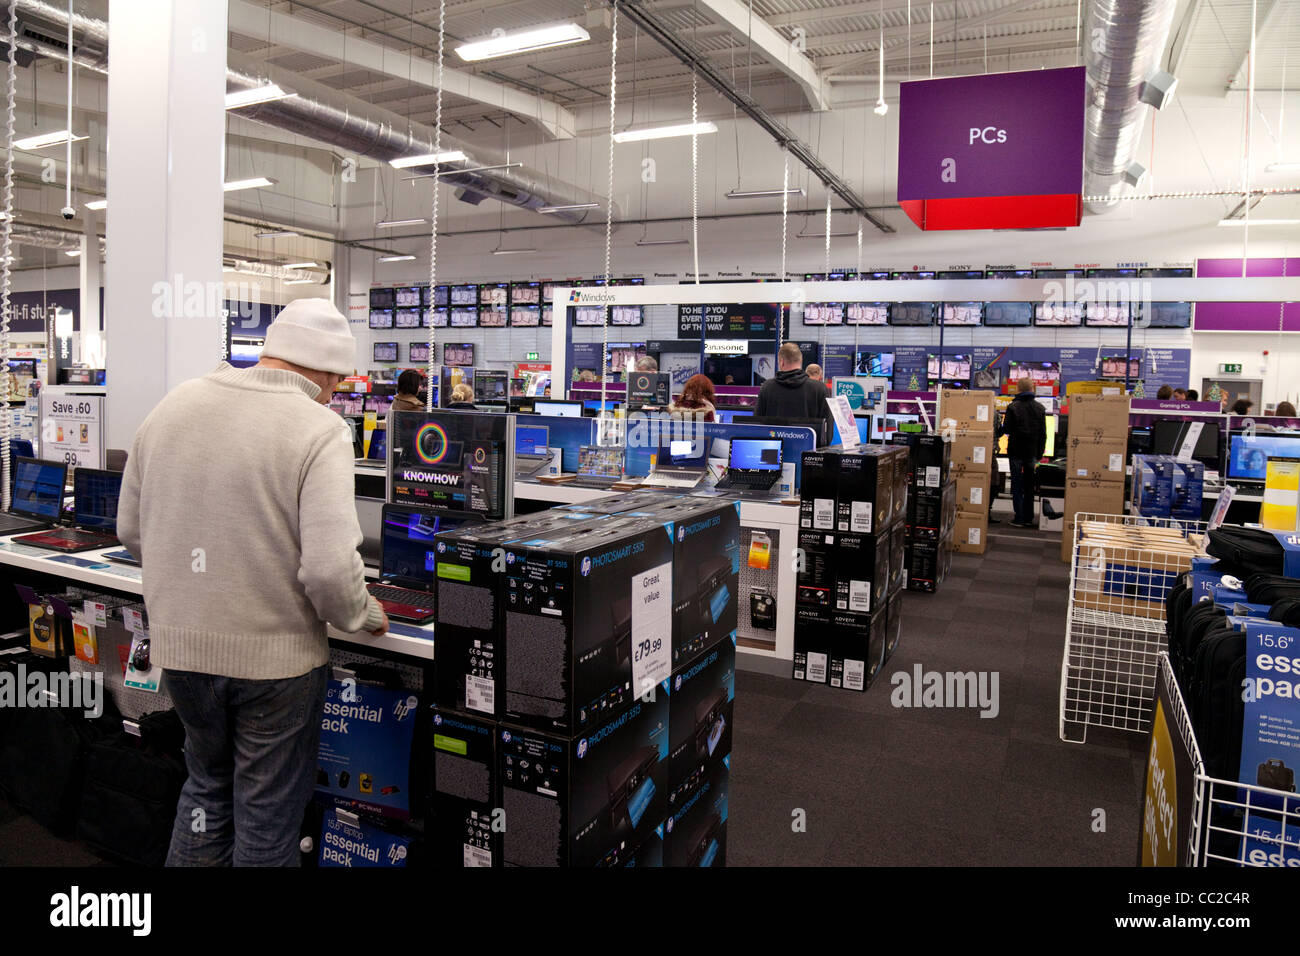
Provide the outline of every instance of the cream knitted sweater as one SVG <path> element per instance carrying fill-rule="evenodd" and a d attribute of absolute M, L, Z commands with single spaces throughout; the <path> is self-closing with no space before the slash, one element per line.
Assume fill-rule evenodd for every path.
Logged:
<path fill-rule="evenodd" d="M 380 627 L 382 610 L 366 590 L 358 547 L 363 539 L 355 512 L 353 447 L 341 417 L 315 402 L 319 387 L 287 369 L 236 369 L 224 363 L 214 373 L 179 385 L 150 413 L 135 436 L 123 480 L 117 526 L 122 543 L 141 559 L 153 661 L 163 667 L 248 679 L 280 679 L 299 676 L 327 662 L 326 620 L 346 633 Z"/>

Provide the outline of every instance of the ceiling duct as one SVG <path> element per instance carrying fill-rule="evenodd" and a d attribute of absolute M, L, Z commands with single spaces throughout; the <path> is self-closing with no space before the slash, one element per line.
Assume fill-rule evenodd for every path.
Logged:
<path fill-rule="evenodd" d="M 1124 173 L 1136 159 L 1149 106 L 1140 99 L 1144 82 L 1158 71 L 1173 21 L 1177 0 L 1094 0 L 1088 7 L 1083 43 L 1089 90 L 1085 121 L 1085 195 L 1108 198 L 1087 204 L 1091 212 L 1102 212 L 1114 207 L 1129 186 Z"/>
<path fill-rule="evenodd" d="M 12 235 L 14 243 L 62 251 L 80 250 L 80 233 L 18 222 L 12 224 Z M 101 248 L 103 241 L 101 236 Z"/>
<path fill-rule="evenodd" d="M 433 154 L 434 130 L 392 112 L 294 73 L 270 66 L 227 50 L 227 91 L 234 92 L 275 83 L 296 95 L 239 109 L 238 115 L 333 146 L 341 152 L 384 162 L 406 156 Z M 457 197 L 476 204 L 486 197 L 533 212 L 543 207 L 568 206 L 598 203 L 600 208 L 558 211 L 546 215 L 556 221 L 580 224 L 589 219 L 603 223 L 605 198 L 565 183 L 555 182 L 526 167 L 484 170 L 505 165 L 505 156 L 495 151 L 471 146 L 444 133 L 441 139 L 442 151 L 461 150 L 467 159 L 443 166 L 441 180 L 457 188 Z M 19 31 L 29 48 L 46 55 L 66 57 L 67 12 L 43 0 L 16 0 L 20 19 Z M 80 66 L 104 72 L 108 64 L 108 26 L 104 21 L 80 15 L 73 15 L 74 59 Z M 416 173 L 432 167 L 410 167 Z"/>

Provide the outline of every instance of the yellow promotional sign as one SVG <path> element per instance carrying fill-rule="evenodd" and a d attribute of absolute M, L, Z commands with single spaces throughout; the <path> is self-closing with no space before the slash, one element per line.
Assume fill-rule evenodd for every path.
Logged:
<path fill-rule="evenodd" d="M 1266 529 L 1280 531 L 1297 531 L 1297 507 L 1300 502 L 1300 460 L 1289 458 L 1279 458 L 1269 457 L 1267 461 L 1265 490 L 1260 512 L 1260 523 Z"/>
<path fill-rule="evenodd" d="M 1179 845 L 1177 771 L 1175 766 L 1173 744 L 1162 700 L 1157 699 L 1152 729 L 1148 759 L 1142 824 L 1141 865 L 1145 867 L 1166 866 L 1177 866 Z"/>

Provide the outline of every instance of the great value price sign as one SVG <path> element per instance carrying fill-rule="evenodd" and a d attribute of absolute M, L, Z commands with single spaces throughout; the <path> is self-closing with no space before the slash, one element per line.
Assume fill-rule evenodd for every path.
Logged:
<path fill-rule="evenodd" d="M 1082 209 L 1085 85 L 1085 67 L 911 81 L 901 85 L 898 178 L 898 199 L 905 212 L 924 230 L 1078 226 Z"/>
<path fill-rule="evenodd" d="M 103 395 L 89 395 L 65 394 L 43 389 L 40 394 L 40 418 L 41 422 L 39 452 L 42 459 L 66 462 L 70 467 L 81 466 L 103 468 Z"/>

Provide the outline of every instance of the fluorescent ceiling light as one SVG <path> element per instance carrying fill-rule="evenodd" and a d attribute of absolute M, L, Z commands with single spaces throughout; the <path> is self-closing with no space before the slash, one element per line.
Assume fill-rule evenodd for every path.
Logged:
<path fill-rule="evenodd" d="M 423 218 L 414 218 L 410 219 L 388 220 L 382 220 L 376 223 L 376 228 L 388 228 L 412 225 L 422 224 L 427 221 Z"/>
<path fill-rule="evenodd" d="M 780 188 L 747 190 L 734 189 L 725 194 L 727 199 L 739 199 L 762 198 L 779 197 L 786 194 L 790 195 L 805 196 L 805 190 L 801 187 L 785 189 Z"/>
<path fill-rule="evenodd" d="M 574 22 L 496 36 L 460 45 L 456 49 L 457 55 L 463 60 L 470 62 L 584 42 L 590 39 L 589 33 Z"/>
<path fill-rule="evenodd" d="M 75 250 L 65 250 L 64 254 L 69 257 L 79 257 L 81 254 L 81 250 L 77 249 Z"/>
<path fill-rule="evenodd" d="M 1253 226 L 1300 225 L 1300 219 L 1291 218 L 1287 219 L 1250 219 L 1249 221 L 1244 218 L 1235 218 L 1231 219 L 1223 219 L 1219 221 L 1218 226 L 1245 226 L 1248 224 Z"/>
<path fill-rule="evenodd" d="M 275 185 L 277 181 L 264 177 L 254 177 L 246 179 L 229 181 L 223 184 L 223 188 L 225 192 L 237 191 L 255 188 L 261 188 Z"/>
<path fill-rule="evenodd" d="M 502 255 L 525 254 L 538 252 L 535 248 L 503 249 L 498 248 L 492 251 L 492 254 L 497 255 Z"/>
<path fill-rule="evenodd" d="M 71 138 L 74 142 L 88 139 L 83 135 L 70 134 L 68 130 L 63 130 L 15 140 L 13 144 L 16 148 L 27 151 L 65 144 Z"/>
<path fill-rule="evenodd" d="M 105 209 L 107 205 L 107 199 L 102 199 L 84 203 L 85 208 L 97 211 L 101 211 Z"/>
<path fill-rule="evenodd" d="M 378 261 L 383 262 L 393 262 L 414 260 L 417 256 L 408 254 L 409 255 L 393 254 L 395 255 L 381 256 Z"/>
<path fill-rule="evenodd" d="M 316 281 L 312 279 L 303 278 L 305 279 L 299 279 L 285 280 L 284 284 L 288 285 L 291 284 L 304 284 Z"/>
<path fill-rule="evenodd" d="M 1300 161 L 1281 161 L 1268 164 L 1264 167 L 1266 172 L 1274 172 L 1300 170 Z"/>
<path fill-rule="evenodd" d="M 225 97 L 225 106 L 226 110 L 282 99 L 296 94 L 286 92 L 275 83 L 265 85 L 235 92 L 227 93 Z"/>
<path fill-rule="evenodd" d="M 649 246 L 690 244 L 690 240 L 684 238 L 672 239 L 645 239 L 643 238 L 636 241 L 636 246 Z"/>
<path fill-rule="evenodd" d="M 717 132 L 717 128 L 714 123 L 707 121 L 691 124 L 682 124 L 632 130 L 626 130 L 613 135 L 614 142 L 621 143 L 684 136 L 695 134 L 705 134 Z"/>
<path fill-rule="evenodd" d="M 305 261 L 305 262 L 289 263 L 284 265 L 284 269 L 310 269 L 319 268 L 318 263 L 314 261 Z"/>
<path fill-rule="evenodd" d="M 255 233 L 255 238 L 260 239 L 270 239 L 296 237 L 300 235 L 298 232 L 291 230 L 272 230 Z"/>
<path fill-rule="evenodd" d="M 555 205 L 539 207 L 537 211 L 542 214 L 546 214 L 564 211 L 569 211 L 600 208 L 600 204 L 594 202 L 590 203 L 583 203 L 559 205 Z"/>
<path fill-rule="evenodd" d="M 801 239 L 810 239 L 825 240 L 827 234 L 823 233 L 801 233 L 797 234 L 792 238 Z M 853 232 L 836 233 L 832 232 L 829 238 L 839 238 L 856 237 L 859 233 Z"/>
<path fill-rule="evenodd" d="M 439 153 L 422 154 L 414 156 L 402 157 L 390 160 L 389 164 L 395 168 L 408 168 L 412 167 L 465 161 L 467 158 L 465 152 L 458 150 L 452 150 Z"/>

